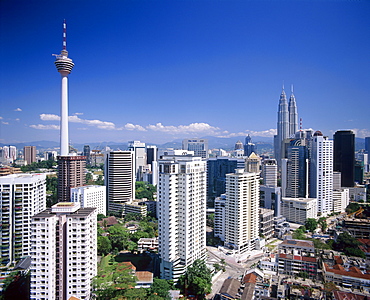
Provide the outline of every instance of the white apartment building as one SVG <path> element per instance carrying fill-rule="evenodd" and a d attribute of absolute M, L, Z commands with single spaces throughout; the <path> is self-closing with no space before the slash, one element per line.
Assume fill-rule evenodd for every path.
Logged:
<path fill-rule="evenodd" d="M 290 198 L 282 197 L 281 212 L 282 216 L 284 216 L 287 220 L 287 221 L 300 224 L 304 224 L 308 218 L 312 218 L 317 219 L 317 198 Z"/>
<path fill-rule="evenodd" d="M 220 238 L 223 242 L 225 239 L 225 216 L 226 208 L 225 210 L 226 202 L 226 195 L 222 194 L 221 197 L 216 197 L 215 200 L 215 206 L 214 227 L 214 236 Z"/>
<path fill-rule="evenodd" d="M 172 279 L 176 281 L 196 259 L 205 259 L 206 255 L 206 162 L 199 157 L 185 156 L 167 156 L 158 162 L 159 166 L 159 180 L 157 189 L 158 197 L 157 212 L 159 227 L 159 253 L 161 260 L 160 273 L 162 279 Z"/>
<path fill-rule="evenodd" d="M 107 207 L 106 198 L 106 187 L 98 185 L 90 185 L 86 186 L 78 187 L 74 188 L 71 188 L 71 202 L 79 202 L 82 208 L 88 208 L 88 207 L 97 209 L 97 214 L 101 214 L 106 215 L 106 205 Z"/>
<path fill-rule="evenodd" d="M 316 131 L 312 139 L 311 146 L 310 173 L 310 198 L 317 198 L 318 214 L 325 216 L 329 214 L 333 211 L 333 141 L 328 139 L 328 137 L 324 137 L 320 131 Z"/>
<path fill-rule="evenodd" d="M 348 206 L 350 197 L 348 188 L 343 188 L 345 189 L 338 190 L 334 190 L 333 193 L 333 212 L 337 212 L 340 213 L 345 212 L 346 207 Z"/>
<path fill-rule="evenodd" d="M 123 204 L 134 199 L 135 197 L 135 169 L 133 151 L 111 151 L 106 154 L 105 167 L 105 184 L 107 191 L 108 211 L 114 211 L 121 212 L 123 208 Z"/>
<path fill-rule="evenodd" d="M 0 220 L 1 228 L 0 232 L 1 248 L 1 261 L 0 266 L 8 266 L 11 262 L 19 259 L 23 256 L 29 255 L 30 249 L 30 238 L 31 234 L 30 225 L 32 216 L 38 213 L 46 208 L 46 174 L 28 174 L 20 173 L 0 177 Z"/>
<path fill-rule="evenodd" d="M 248 173 L 241 169 L 236 169 L 236 173 L 226 175 L 226 197 L 225 228 L 225 245 L 234 250 L 235 253 L 239 254 L 244 253 L 255 249 L 255 242 L 259 237 L 259 177 L 260 179 L 259 173 Z"/>
<path fill-rule="evenodd" d="M 31 294 L 30 299 L 45 300 L 51 300 L 55 299 L 66 300 L 73 296 L 79 299 L 91 299 L 91 285 L 93 277 L 97 275 L 97 245 L 96 208 L 80 208 L 80 203 L 76 202 L 59 202 L 50 209 L 46 209 L 32 218 L 31 231 L 32 229 L 31 272 Z"/>

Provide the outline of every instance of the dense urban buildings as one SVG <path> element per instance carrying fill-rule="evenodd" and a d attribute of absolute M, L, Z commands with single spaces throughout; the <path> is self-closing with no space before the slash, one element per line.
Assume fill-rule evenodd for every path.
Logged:
<path fill-rule="evenodd" d="M 206 255 L 206 164 L 200 157 L 184 156 L 164 156 L 159 162 L 159 179 L 157 191 L 158 195 L 158 207 L 157 205 L 159 244 L 159 255 L 161 260 L 160 269 L 160 278 L 177 280 L 196 259 L 205 259 Z"/>
<path fill-rule="evenodd" d="M 30 255 L 31 245 L 30 239 L 31 235 L 30 225 L 32 216 L 42 211 L 46 208 L 46 174 L 23 174 L 14 174 L 0 177 L 0 220 L 1 228 L 0 232 L 1 242 L 1 267 L 4 267 L 26 255 Z"/>
<path fill-rule="evenodd" d="M 43 211 L 33 216 L 31 225 L 32 237 L 32 261 L 31 270 L 32 274 L 31 283 L 31 299 L 38 300 L 46 300 L 55 299 L 68 300 L 72 296 L 78 299 L 90 299 L 91 295 L 91 286 L 93 277 L 97 275 L 97 241 L 96 208 L 80 208 L 80 203 L 76 202 L 60 202 L 50 208 Z"/>
<path fill-rule="evenodd" d="M 105 165 L 105 184 L 107 191 L 108 211 L 122 212 L 123 208 L 123 204 L 132 200 L 135 198 L 135 177 L 134 154 L 132 151 L 111 151 L 106 154 Z"/>
<path fill-rule="evenodd" d="M 244 155 L 246 156 L 250 156 L 253 152 L 256 153 L 257 153 L 257 148 L 256 146 L 252 141 L 251 137 L 248 134 L 246 138 L 245 137 L 244 151 Z"/>

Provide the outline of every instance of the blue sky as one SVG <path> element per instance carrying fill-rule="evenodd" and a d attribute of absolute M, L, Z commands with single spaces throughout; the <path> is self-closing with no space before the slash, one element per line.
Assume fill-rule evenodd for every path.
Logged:
<path fill-rule="evenodd" d="M 0 142 L 9 143 L 43 140 L 59 141 L 60 87 L 60 76 L 56 70 L 52 54 L 59 54 L 62 47 L 62 21 L 67 19 L 67 49 L 76 66 L 69 77 L 70 140 L 74 143 L 100 142 L 105 141 L 126 142 L 133 139 L 147 142 L 160 143 L 186 137 L 251 135 L 272 136 L 276 129 L 278 101 L 283 82 L 288 96 L 293 83 L 299 117 L 303 119 L 303 127 L 321 131 L 330 137 L 338 129 L 354 129 L 357 137 L 370 136 L 370 1 L 364 1 L 189 1 L 124 1 L 33 1 L 1 0 L 0 5 Z"/>

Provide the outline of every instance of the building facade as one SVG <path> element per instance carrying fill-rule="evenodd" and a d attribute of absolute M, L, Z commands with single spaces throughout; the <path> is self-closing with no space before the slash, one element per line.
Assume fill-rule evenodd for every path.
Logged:
<path fill-rule="evenodd" d="M 24 149 L 24 160 L 28 163 L 26 164 L 30 164 L 37 161 L 36 158 L 36 146 L 25 146 Z"/>
<path fill-rule="evenodd" d="M 1 242 L 1 267 L 7 267 L 10 263 L 19 259 L 23 256 L 29 255 L 31 248 L 31 234 L 30 225 L 32 216 L 40 212 L 46 208 L 46 174 L 23 174 L 14 174 L 0 177 L 0 220 L 1 228 L 0 232 Z"/>
<path fill-rule="evenodd" d="M 251 250 L 255 249 L 255 242 L 259 235 L 258 227 L 259 189 L 259 173 L 248 173 L 241 169 L 237 169 L 235 173 L 226 175 L 226 183 L 225 228 L 225 246 L 235 251 L 233 253 L 241 254 Z"/>
<path fill-rule="evenodd" d="M 58 201 L 62 202 L 66 202 L 70 201 L 71 195 L 71 188 L 83 186 L 86 181 L 85 176 L 86 160 L 86 156 L 77 156 L 69 155 L 67 156 L 58 156 L 58 190 L 57 188 L 58 196 Z"/>
<path fill-rule="evenodd" d="M 317 219 L 317 198 L 288 198 L 282 197 L 281 212 L 282 216 L 286 218 L 290 222 L 302 224 L 305 224 L 305 222 L 308 218 L 312 218 Z"/>
<path fill-rule="evenodd" d="M 209 157 L 208 150 L 208 140 L 206 139 L 184 139 L 182 143 L 182 149 L 185 150 L 194 151 L 194 156 L 205 158 L 207 158 Z"/>
<path fill-rule="evenodd" d="M 111 151 L 106 154 L 105 167 L 105 183 L 107 191 L 108 211 L 113 211 L 122 212 L 123 208 L 123 204 L 132 200 L 135 198 L 135 176 L 134 157 L 132 151 Z"/>
<path fill-rule="evenodd" d="M 336 131 L 334 135 L 334 171 L 341 172 L 341 187 L 353 187 L 355 180 L 354 176 L 355 168 L 355 134 L 350 130 L 343 130 L 341 131 Z"/>
<path fill-rule="evenodd" d="M 97 217 L 95 208 L 80 208 L 80 203 L 66 202 L 59 202 L 50 209 L 46 209 L 33 217 L 31 225 L 32 236 L 31 265 L 31 294 L 30 299 L 45 300 L 51 300 L 56 299 L 67 300 L 73 296 L 79 299 L 90 299 L 91 295 L 91 286 L 93 277 L 97 275 Z"/>
<path fill-rule="evenodd" d="M 70 202 L 79 202 L 82 208 L 86 208 L 88 207 L 97 209 L 97 214 L 107 215 L 107 211 L 106 206 L 107 208 L 106 193 L 106 187 L 98 185 L 90 185 L 86 186 L 78 187 L 71 189 L 71 197 Z"/>
<path fill-rule="evenodd" d="M 275 159 L 264 159 L 262 163 L 262 170 L 261 175 L 263 179 L 263 185 L 274 187 L 277 187 L 277 164 Z"/>
<path fill-rule="evenodd" d="M 316 131 L 312 139 L 310 165 L 309 164 L 310 172 L 310 191 L 309 196 L 312 198 L 317 198 L 318 210 L 318 214 L 325 216 L 329 214 L 333 211 L 333 141 L 323 136 L 320 131 Z"/>
<path fill-rule="evenodd" d="M 160 276 L 164 279 L 172 279 L 176 281 L 196 259 L 205 259 L 206 252 L 206 162 L 199 157 L 184 156 L 162 157 L 159 162 L 158 203 L 157 207 L 159 240 L 159 253 L 161 261 L 160 270 Z"/>

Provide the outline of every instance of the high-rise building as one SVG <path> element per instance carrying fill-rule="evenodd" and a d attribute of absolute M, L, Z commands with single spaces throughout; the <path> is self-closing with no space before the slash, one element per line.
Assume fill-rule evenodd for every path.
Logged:
<path fill-rule="evenodd" d="M 324 216 L 330 214 L 333 209 L 333 141 L 322 135 L 321 131 L 316 131 L 313 136 L 311 148 L 311 155 L 309 169 L 310 167 L 310 191 L 309 196 L 312 198 L 317 198 L 318 209 L 317 212 Z"/>
<path fill-rule="evenodd" d="M 370 154 L 370 137 L 365 137 L 365 150 L 367 154 Z"/>
<path fill-rule="evenodd" d="M 283 197 L 281 207 L 281 214 L 290 222 L 301 224 L 305 224 L 305 223 L 308 218 L 312 218 L 317 219 L 317 198 L 287 198 Z"/>
<path fill-rule="evenodd" d="M 238 140 L 235 145 L 234 150 L 239 150 L 244 148 L 243 143 L 239 140 Z"/>
<path fill-rule="evenodd" d="M 199 157 L 185 156 L 165 156 L 158 162 L 159 166 L 159 177 L 157 197 L 158 200 L 157 211 L 159 230 L 159 253 L 161 261 L 160 272 L 160 278 L 177 280 L 196 259 L 205 259 L 206 255 L 206 162 Z"/>
<path fill-rule="evenodd" d="M 123 204 L 134 199 L 135 197 L 135 178 L 134 155 L 134 151 L 111 151 L 106 154 L 105 165 L 105 183 L 107 191 L 108 211 L 122 212 L 123 208 Z"/>
<path fill-rule="evenodd" d="M 58 201 L 65 202 L 70 201 L 71 195 L 71 188 L 83 186 L 86 180 L 85 177 L 86 156 L 71 156 L 57 156 L 58 162 Z"/>
<path fill-rule="evenodd" d="M 341 181 L 342 187 L 353 187 L 354 185 L 355 152 L 355 134 L 350 130 L 341 130 L 335 132 L 334 137 L 334 171 L 338 171 L 341 172 Z"/>
<path fill-rule="evenodd" d="M 309 162 L 309 154 L 307 144 L 305 139 L 292 139 L 287 147 L 287 158 L 282 159 L 282 170 L 281 174 L 282 188 L 283 197 L 296 198 L 304 197 L 308 197 L 309 175 L 309 170 L 308 166 Z"/>
<path fill-rule="evenodd" d="M 134 155 L 135 177 L 137 181 L 141 181 L 143 180 L 143 176 L 144 170 L 147 165 L 146 148 L 146 144 L 139 141 L 129 141 L 128 144 L 128 150 L 133 152 L 135 154 Z"/>
<path fill-rule="evenodd" d="M 93 277 L 97 275 L 97 217 L 95 208 L 80 208 L 80 203 L 66 202 L 60 202 L 50 208 L 43 211 L 33 216 L 31 226 L 32 236 L 31 265 L 31 292 L 30 299 L 35 300 L 51 300 L 55 299 L 67 300 L 73 297 L 80 299 L 91 299 L 91 286 Z"/>
<path fill-rule="evenodd" d="M 208 150 L 208 140 L 206 139 L 184 139 L 182 143 L 182 149 L 185 150 L 194 151 L 194 156 L 205 158 L 207 158 L 209 157 Z"/>
<path fill-rule="evenodd" d="M 263 184 L 268 186 L 275 187 L 277 186 L 277 164 L 275 159 L 264 159 L 262 163 L 262 172 Z"/>
<path fill-rule="evenodd" d="M 226 174 L 231 173 L 235 173 L 236 169 L 244 168 L 245 164 L 244 159 L 231 158 L 227 157 L 219 157 L 215 158 L 209 158 L 207 161 L 207 200 L 212 202 L 215 198 L 220 196 L 225 193 L 226 189 Z"/>
<path fill-rule="evenodd" d="M 91 207 L 97 209 L 97 214 L 101 214 L 106 215 L 106 209 L 107 205 L 106 196 L 106 186 L 96 185 L 90 185 L 86 186 L 79 187 L 71 188 L 71 202 L 79 202 L 82 209 L 83 208 Z"/>
<path fill-rule="evenodd" d="M 289 101 L 288 112 L 289 110 L 289 137 L 290 137 L 295 134 L 298 130 L 298 116 L 296 102 L 295 97 L 293 93 L 293 86 L 292 84 L 291 95 Z"/>
<path fill-rule="evenodd" d="M 157 146 L 153 145 L 147 145 L 146 148 L 146 160 L 147 158 L 146 164 L 151 165 L 153 161 L 157 161 L 158 159 L 158 150 Z"/>
<path fill-rule="evenodd" d="M 251 138 L 248 134 L 246 138 L 245 137 L 244 151 L 244 155 L 246 156 L 250 156 L 252 152 L 255 152 L 256 154 L 257 150 L 256 145 L 253 143 Z"/>
<path fill-rule="evenodd" d="M 283 146 L 284 140 L 290 137 L 295 134 L 298 129 L 298 116 L 296 102 L 295 97 L 293 93 L 293 88 L 289 101 L 289 107 L 288 105 L 285 92 L 283 87 L 282 93 L 281 93 L 279 102 L 278 115 L 277 130 L 277 134 L 274 138 L 274 149 L 275 157 L 279 166 L 281 166 L 281 159 L 284 158 L 284 151 Z"/>
<path fill-rule="evenodd" d="M 244 169 L 237 169 L 235 173 L 226 175 L 226 192 L 225 215 L 225 246 L 233 250 L 237 254 L 241 254 L 255 249 L 255 243 L 259 236 L 259 173 L 250 173 L 244 172 Z"/>
<path fill-rule="evenodd" d="M 90 151 L 91 153 L 90 146 L 88 145 L 84 145 L 83 152 L 83 156 L 87 157 L 86 158 L 86 163 L 89 164 L 91 163 L 90 158 Z"/>
<path fill-rule="evenodd" d="M 27 163 L 28 164 L 32 164 L 30 163 L 36 162 L 36 146 L 25 146 L 24 149 L 24 159 Z"/>
<path fill-rule="evenodd" d="M 225 214 L 226 208 L 225 210 L 226 202 L 226 195 L 224 194 L 219 197 L 216 197 L 215 201 L 214 202 L 215 209 L 214 222 L 214 236 L 220 238 L 223 242 L 225 239 Z"/>
<path fill-rule="evenodd" d="M 245 160 L 245 170 L 246 172 L 255 173 L 260 173 L 261 159 L 260 157 L 253 152 L 252 153 L 249 157 L 248 156 Z"/>
<path fill-rule="evenodd" d="M 23 256 L 30 255 L 31 245 L 31 234 L 30 225 L 32 216 L 40 212 L 46 208 L 46 174 L 23 174 L 14 174 L 0 177 L 0 220 L 1 228 L 0 232 L 1 248 L 1 261 L 0 266 L 5 267 L 14 261 L 18 260 Z"/>

